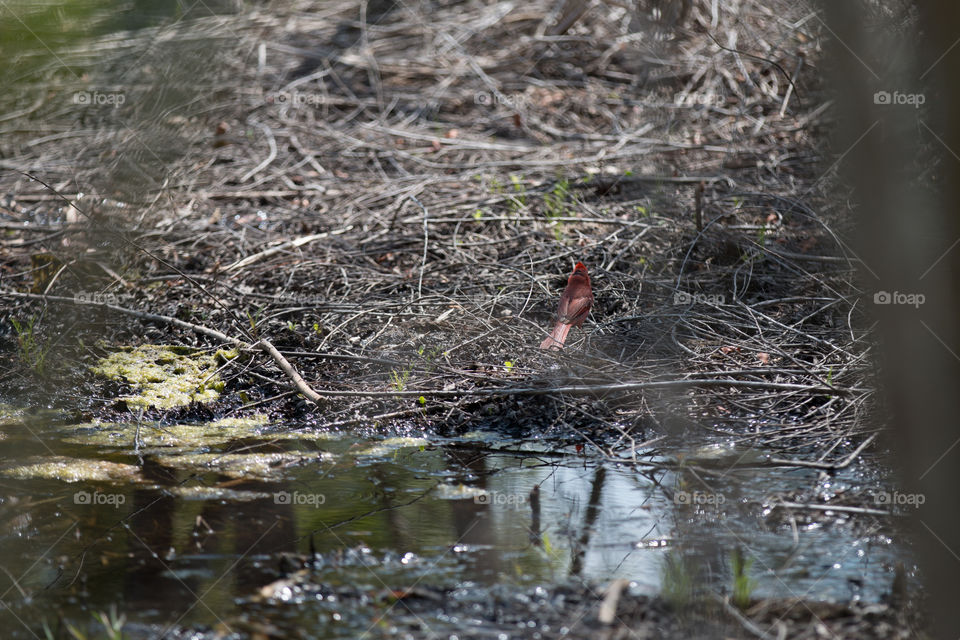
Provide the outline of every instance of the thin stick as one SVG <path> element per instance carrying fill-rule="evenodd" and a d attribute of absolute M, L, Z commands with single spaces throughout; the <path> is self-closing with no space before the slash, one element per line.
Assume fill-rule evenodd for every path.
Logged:
<path fill-rule="evenodd" d="M 267 137 L 269 149 L 268 155 L 263 161 L 243 175 L 238 182 L 246 182 L 249 178 L 258 173 L 269 165 L 277 156 L 278 151 L 276 141 L 270 128 L 262 123 L 255 123 L 264 133 Z"/>
<path fill-rule="evenodd" d="M 788 460 L 773 458 L 769 460 L 772 464 L 791 466 L 797 466 L 828 470 L 837 470 L 842 469 L 850 465 L 862 451 L 876 439 L 877 435 L 875 432 L 859 446 L 845 459 L 839 463 L 825 463 L 816 461 Z"/>
<path fill-rule="evenodd" d="M 291 241 L 285 242 L 242 259 L 226 267 L 223 271 L 227 272 L 243 268 L 253 263 L 291 248 L 296 248 L 315 241 L 335 235 L 343 234 L 353 229 L 355 225 L 349 225 L 346 227 L 328 232 L 299 237 Z"/>
<path fill-rule="evenodd" d="M 772 509 L 778 507 L 787 508 L 804 509 L 826 511 L 833 511 L 846 513 L 887 516 L 894 515 L 891 512 L 872 508 L 843 505 L 808 504 L 792 502 L 777 502 L 769 504 Z"/>
<path fill-rule="evenodd" d="M 764 640 L 772 640 L 773 636 L 769 635 L 758 626 L 741 613 L 737 608 L 730 604 L 729 598 L 720 596 L 717 594 L 713 594 L 716 599 L 723 605 L 728 614 L 735 619 L 749 632 Z"/>
<path fill-rule="evenodd" d="M 702 180 L 697 186 L 695 190 L 695 222 L 698 233 L 703 231 L 702 212 L 702 200 L 705 184 Z"/>
<path fill-rule="evenodd" d="M 428 212 L 424 205 L 412 194 L 407 197 L 420 207 L 423 212 L 423 253 L 418 285 L 418 299 L 422 299 L 422 284 L 427 258 L 429 234 L 428 219 Z"/>

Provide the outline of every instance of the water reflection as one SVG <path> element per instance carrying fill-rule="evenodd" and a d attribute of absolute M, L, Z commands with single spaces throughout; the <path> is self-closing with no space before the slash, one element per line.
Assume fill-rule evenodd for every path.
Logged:
<path fill-rule="evenodd" d="M 53 453 L 62 458 L 143 465 L 135 482 L 68 482 L 39 478 L 5 479 L 3 565 L 8 572 L 4 618 L 12 637 L 32 637 L 43 620 L 52 624 L 59 615 L 81 625 L 119 601 L 126 616 L 138 623 L 236 626 L 252 610 L 301 620 L 318 601 L 313 595 L 296 611 L 266 607 L 258 594 L 272 584 L 339 595 L 322 605 L 350 618 L 397 590 L 518 585 L 602 585 L 617 577 L 630 580 L 632 591 L 681 598 L 705 590 L 728 593 L 733 585 L 731 557 L 740 548 L 759 595 L 797 596 L 844 601 L 853 595 L 877 601 L 892 578 L 891 568 L 903 551 L 875 535 L 860 535 L 842 526 L 788 528 L 768 522 L 760 505 L 770 491 L 798 490 L 816 481 L 817 472 L 759 468 L 713 472 L 704 486 L 704 470 L 647 470 L 564 452 L 496 453 L 496 439 L 477 445 L 446 439 L 391 439 L 365 443 L 345 434 L 278 435 L 269 424 L 253 421 L 232 442 L 199 425 L 196 447 L 215 454 L 230 452 L 228 466 L 218 468 L 218 456 L 201 457 L 184 442 L 184 427 L 166 445 L 171 452 L 134 450 L 132 433 L 112 425 L 105 431 L 81 425 L 91 442 L 84 446 L 75 425 L 9 423 L 0 446 L 7 474 L 22 461 Z M 251 479 L 238 472 L 244 463 L 257 469 L 267 455 L 273 474 Z M 170 463 L 178 455 L 196 462 L 194 467 Z M 63 476 L 97 469 L 79 466 Z M 318 553 L 310 570 L 310 548 Z M 338 634 L 336 625 L 322 633 Z"/>

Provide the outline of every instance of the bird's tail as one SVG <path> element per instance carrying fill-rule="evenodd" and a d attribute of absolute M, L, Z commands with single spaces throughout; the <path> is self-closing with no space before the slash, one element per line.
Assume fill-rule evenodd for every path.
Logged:
<path fill-rule="evenodd" d="M 554 327 L 550 335 L 540 344 L 540 349 L 560 349 L 564 347 L 565 341 L 571 326 L 572 325 L 561 322 L 557 322 Z"/>

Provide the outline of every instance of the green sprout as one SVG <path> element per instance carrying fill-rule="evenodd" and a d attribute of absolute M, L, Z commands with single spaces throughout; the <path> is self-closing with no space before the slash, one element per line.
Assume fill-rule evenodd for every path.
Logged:
<path fill-rule="evenodd" d="M 517 213 L 526 207 L 526 190 L 524 185 L 520 176 L 515 175 L 511 175 L 510 178 L 513 188 L 514 194 L 510 196 L 511 206 L 511 213 Z"/>
<path fill-rule="evenodd" d="M 553 189 L 544 196 L 545 215 L 552 222 L 555 237 L 558 242 L 562 242 L 563 234 L 563 226 L 561 221 L 556 219 L 566 217 L 568 213 L 569 181 L 565 179 L 561 179 L 556 184 Z"/>
<path fill-rule="evenodd" d="M 252 334 L 257 334 L 257 327 L 264 310 L 264 308 L 260 307 L 253 313 L 246 311 L 246 313 Z"/>
<path fill-rule="evenodd" d="M 741 609 L 744 609 L 749 606 L 752 593 L 756 586 L 756 581 L 749 576 L 749 572 L 753 564 L 753 559 L 744 557 L 741 547 L 736 547 L 731 554 L 731 562 L 733 573 L 733 581 L 732 600 L 734 605 Z"/>
<path fill-rule="evenodd" d="M 46 358 L 50 348 L 50 344 L 42 344 L 35 330 L 35 315 L 25 325 L 12 317 L 11 322 L 17 334 L 18 355 L 21 363 L 30 369 L 36 374 L 41 376 L 45 373 Z"/>
<path fill-rule="evenodd" d="M 110 640 L 123 640 L 123 627 L 126 621 L 126 616 L 117 612 L 116 605 L 111 605 L 109 612 L 96 612 L 92 614 L 94 619 L 104 627 L 105 635 L 94 637 L 103 638 Z M 88 640 L 89 635 L 71 624 L 66 625 L 69 634 L 76 640 Z M 52 637 L 45 622 L 44 627 L 45 634 L 48 638 Z"/>
<path fill-rule="evenodd" d="M 391 371 L 392 384 L 397 391 L 401 392 L 405 390 L 410 373 L 409 369 L 406 369 L 401 372 L 394 370 Z"/>
<path fill-rule="evenodd" d="M 551 191 L 544 196 L 545 211 L 548 218 L 564 217 L 567 213 L 567 199 L 569 195 L 569 181 L 565 179 L 561 179 L 554 187 Z"/>
<path fill-rule="evenodd" d="M 672 552 L 665 556 L 663 567 L 662 584 L 662 595 L 675 611 L 680 612 L 686 610 L 693 601 L 695 577 L 687 560 L 680 553 Z"/>

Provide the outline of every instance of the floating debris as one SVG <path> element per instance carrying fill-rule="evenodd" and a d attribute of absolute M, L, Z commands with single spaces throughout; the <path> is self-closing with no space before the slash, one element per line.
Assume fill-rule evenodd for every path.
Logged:
<path fill-rule="evenodd" d="M 371 446 L 356 453 L 359 456 L 379 456 L 388 455 L 393 453 L 400 449 L 407 448 L 422 448 L 430 445 L 430 441 L 423 438 L 405 437 L 392 437 L 383 440 Z"/>
<path fill-rule="evenodd" d="M 442 484 L 437 486 L 434 492 L 437 498 L 448 500 L 455 500 L 480 499 L 479 502 L 486 502 L 489 492 L 480 488 L 467 486 L 462 484 L 456 485 L 446 484 Z"/>
<path fill-rule="evenodd" d="M 199 501 L 218 500 L 237 502 L 246 502 L 272 498 L 273 494 L 265 492 L 250 491 L 204 486 L 175 486 L 166 488 L 166 492 L 186 500 L 195 500 Z"/>
<path fill-rule="evenodd" d="M 197 425 L 184 424 L 162 425 L 153 422 L 140 424 L 134 423 L 87 423 L 70 427 L 71 436 L 64 438 L 64 442 L 74 444 L 126 448 L 134 448 L 135 439 L 139 438 L 139 445 L 144 451 L 155 452 L 158 448 L 164 453 L 198 451 L 225 444 L 239 439 L 258 436 L 267 418 L 254 417 L 249 419 L 229 419 Z"/>
<path fill-rule="evenodd" d="M 285 468 L 308 463 L 312 464 L 333 460 L 332 454 L 281 453 L 250 453 L 246 454 L 230 453 L 225 454 L 213 453 L 171 456 L 160 456 L 157 460 L 161 465 L 181 470 L 203 473 L 215 472 L 229 477 L 241 479 L 278 480 L 285 478 Z"/>

